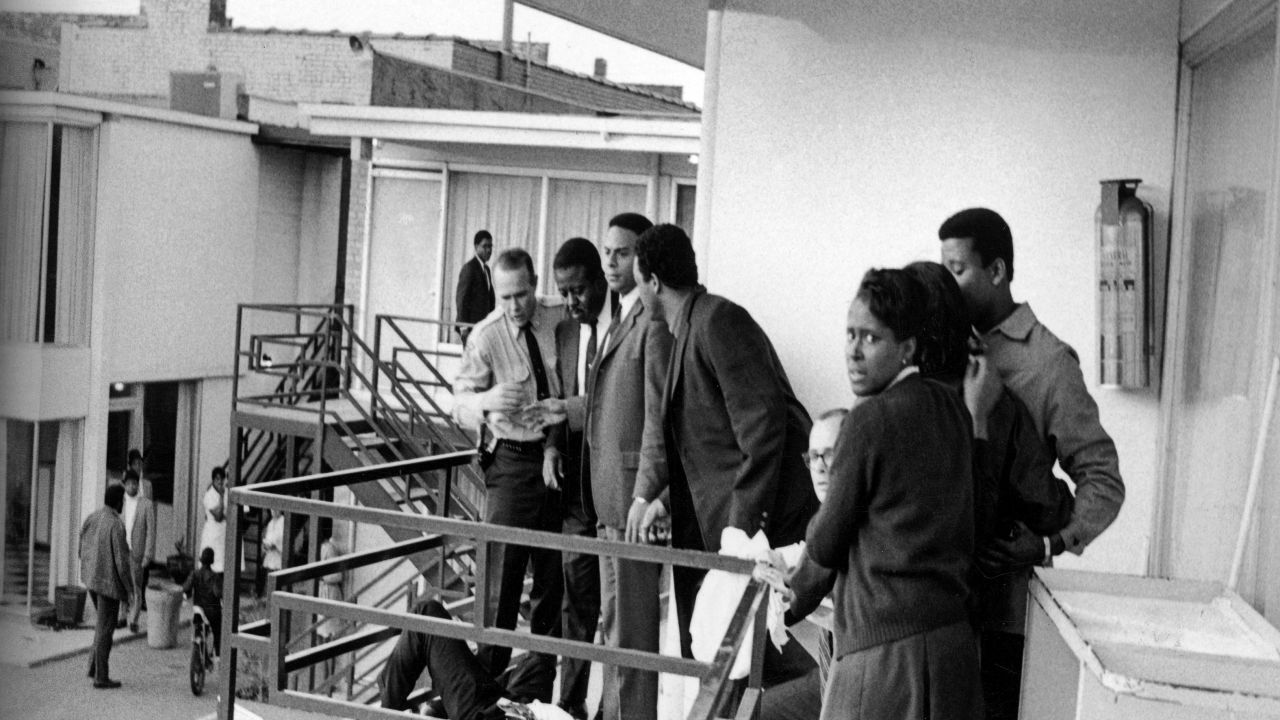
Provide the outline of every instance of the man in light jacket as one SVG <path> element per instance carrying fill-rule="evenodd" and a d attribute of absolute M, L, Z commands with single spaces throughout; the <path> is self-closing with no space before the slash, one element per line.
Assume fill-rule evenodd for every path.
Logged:
<path fill-rule="evenodd" d="M 94 679 L 93 687 L 100 689 L 118 688 L 122 684 L 110 678 L 108 664 L 120 603 L 129 601 L 133 583 L 130 559 L 125 527 L 121 517 L 124 504 L 125 489 L 119 485 L 112 485 L 105 490 L 104 507 L 89 515 L 83 526 L 80 537 L 81 578 L 88 591 L 97 613 L 94 646 L 89 668 L 89 676 Z"/>
<path fill-rule="evenodd" d="M 138 622 L 144 603 L 144 594 L 150 567 L 155 555 L 156 524 L 154 503 L 140 493 L 141 478 L 137 472 L 131 469 L 125 472 L 123 485 L 125 493 L 122 517 L 130 553 L 132 580 L 132 600 L 129 604 L 129 627 L 134 634 L 139 631 Z"/>

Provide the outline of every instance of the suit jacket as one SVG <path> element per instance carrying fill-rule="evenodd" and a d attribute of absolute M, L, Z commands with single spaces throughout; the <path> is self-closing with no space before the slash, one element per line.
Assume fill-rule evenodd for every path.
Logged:
<path fill-rule="evenodd" d="M 81 580 L 87 589 L 105 596 L 124 601 L 129 599 L 132 586 L 132 574 L 124 524 L 122 518 L 114 509 L 104 506 L 87 517 L 81 529 L 79 551 L 81 566 Z"/>
<path fill-rule="evenodd" d="M 473 256 L 461 269 L 457 283 L 455 301 L 456 317 L 458 322 L 476 323 L 488 316 L 495 307 L 495 294 L 478 257 Z"/>
<path fill-rule="evenodd" d="M 665 426 L 672 477 L 673 541 L 686 545 L 696 529 L 705 549 L 718 552 L 721 530 L 732 525 L 751 535 L 762 528 L 775 548 L 804 539 L 805 526 L 819 505 L 804 460 L 812 421 L 796 398 L 784 370 L 767 336 L 746 310 L 724 298 L 697 289 L 671 324 L 678 336 L 666 382 Z M 675 486 L 687 482 L 689 500 Z"/>
<path fill-rule="evenodd" d="M 582 429 L 590 470 L 590 495 L 599 523 L 618 529 L 625 528 L 633 497 L 642 494 L 637 488 L 645 488 L 644 497 L 651 501 L 668 482 L 667 461 L 661 421 L 662 393 L 673 340 L 665 322 L 654 320 L 638 298 L 627 314 L 610 330 L 607 345 L 600 347 L 593 367 L 589 371 L 586 396 L 568 400 L 568 420 L 569 430 Z M 574 336 L 572 367 L 576 367 L 577 332 Z"/>
<path fill-rule="evenodd" d="M 155 506 L 149 498 L 143 497 L 140 494 L 131 532 L 130 556 L 137 563 L 151 562 L 155 557 L 156 529 L 156 519 Z"/>

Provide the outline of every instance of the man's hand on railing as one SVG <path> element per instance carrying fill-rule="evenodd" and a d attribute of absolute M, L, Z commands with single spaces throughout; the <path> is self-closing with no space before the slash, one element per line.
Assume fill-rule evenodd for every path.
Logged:
<path fill-rule="evenodd" d="M 752 573 L 754 578 L 767 584 L 785 600 L 789 602 L 795 597 L 788 583 L 789 570 L 786 562 L 777 550 L 770 549 L 765 555 L 757 558 L 756 565 Z"/>
<path fill-rule="evenodd" d="M 484 411 L 499 412 L 510 414 L 515 413 L 521 409 L 524 401 L 524 391 L 519 383 L 500 383 L 480 394 L 480 406 Z"/>
<path fill-rule="evenodd" d="M 625 538 L 629 542 L 655 544 L 664 544 L 670 536 L 670 517 L 661 499 L 656 498 L 651 502 L 646 502 L 642 497 L 635 498 L 629 511 Z"/>
<path fill-rule="evenodd" d="M 565 421 L 567 417 L 567 402 L 560 398 L 547 398 L 525 405 L 522 409 L 522 422 L 525 426 L 539 430 Z"/>
<path fill-rule="evenodd" d="M 544 483 L 550 490 L 560 490 L 559 480 L 563 477 L 562 466 L 562 459 L 561 454 L 558 449 L 553 446 L 547 446 L 544 450 L 544 455 L 542 471 Z"/>

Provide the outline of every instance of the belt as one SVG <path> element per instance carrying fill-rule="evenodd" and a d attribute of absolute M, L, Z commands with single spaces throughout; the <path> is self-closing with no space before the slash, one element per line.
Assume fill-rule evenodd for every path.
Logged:
<path fill-rule="evenodd" d="M 520 454 L 537 455 L 541 455 L 544 450 L 544 443 L 541 441 L 519 441 L 501 438 L 496 439 L 495 448 L 504 448 Z"/>

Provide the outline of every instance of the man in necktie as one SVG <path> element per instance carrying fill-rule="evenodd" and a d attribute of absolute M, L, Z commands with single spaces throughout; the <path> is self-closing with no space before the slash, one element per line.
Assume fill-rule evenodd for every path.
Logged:
<path fill-rule="evenodd" d="M 561 246 L 553 261 L 554 277 L 569 316 L 556 325 L 558 373 L 565 397 L 585 397 L 590 369 L 611 324 L 612 307 L 598 250 L 590 241 L 583 238 L 572 238 Z M 582 427 L 568 428 L 562 423 L 552 427 L 546 471 L 561 485 L 563 504 L 563 533 L 596 538 L 596 519 L 590 495 L 590 471 L 588 459 L 583 451 Z M 562 619 L 565 639 L 590 642 L 594 639 L 600 611 L 600 587 L 599 562 L 596 555 L 563 553 L 564 591 Z M 560 706 L 579 720 L 586 719 L 585 703 L 590 666 L 589 662 L 565 657 L 562 661 Z"/>
<path fill-rule="evenodd" d="M 561 395 L 560 379 L 552 370 L 556 367 L 555 312 L 540 302 L 535 295 L 537 280 L 530 255 L 521 248 L 511 248 L 498 255 L 492 277 L 498 308 L 475 326 L 467 343 L 454 386 L 455 397 L 454 416 L 459 423 L 476 430 L 485 425 L 490 460 L 484 464 L 487 498 L 484 522 L 558 533 L 561 526 L 561 500 L 557 479 L 543 474 L 546 433 L 524 410 L 536 401 Z M 560 636 L 560 610 L 563 581 L 559 551 L 512 545 L 493 544 L 487 569 L 490 616 L 496 628 L 513 629 L 516 625 L 526 567 L 532 569 L 531 629 L 534 634 Z M 510 647 L 482 646 L 477 656 L 496 678 L 505 668 L 511 655 Z M 538 699 L 550 702 L 550 682 Z M 545 661 L 554 664 L 552 655 Z"/>
<path fill-rule="evenodd" d="M 475 234 L 473 242 L 475 254 L 461 269 L 458 279 L 455 294 L 455 309 L 457 321 L 461 323 L 478 323 L 491 313 L 495 306 L 495 295 L 492 279 L 491 271 L 487 264 L 492 254 L 494 245 L 492 235 L 486 230 L 480 230 Z M 459 328 L 459 333 L 464 345 L 472 328 Z"/>
<path fill-rule="evenodd" d="M 653 223 L 638 213 L 622 213 L 611 219 L 603 244 L 605 281 L 618 298 L 614 321 L 597 335 L 601 338 L 585 394 L 547 403 L 565 416 L 568 430 L 582 430 L 590 472 L 588 488 L 598 521 L 597 534 L 612 541 L 655 541 L 639 530 L 647 505 L 637 488 L 666 486 L 668 470 L 662 425 L 664 385 L 671 356 L 672 336 L 661 316 L 641 301 L 633 271 L 635 242 Z M 604 556 L 600 560 L 602 634 L 608 646 L 654 652 L 659 650 L 660 593 L 660 565 Z M 605 667 L 600 711 L 605 720 L 657 720 L 658 674 L 641 670 Z"/>

